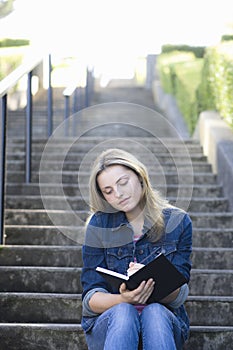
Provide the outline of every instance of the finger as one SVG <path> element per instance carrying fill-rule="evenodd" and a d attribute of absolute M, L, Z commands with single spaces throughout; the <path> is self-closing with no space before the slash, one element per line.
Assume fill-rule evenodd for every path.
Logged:
<path fill-rule="evenodd" d="M 126 292 L 127 288 L 126 289 L 126 285 L 127 284 L 123 283 L 120 285 L 119 292 L 122 293 Z"/>
<path fill-rule="evenodd" d="M 154 289 L 155 284 L 156 283 L 152 280 L 146 283 L 145 287 L 142 292 L 141 297 L 141 303 L 146 303 L 146 302 L 151 295 Z"/>

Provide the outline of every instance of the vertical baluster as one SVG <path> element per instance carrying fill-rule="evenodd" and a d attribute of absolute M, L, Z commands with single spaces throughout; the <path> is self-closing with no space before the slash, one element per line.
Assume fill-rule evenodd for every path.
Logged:
<path fill-rule="evenodd" d="M 51 54 L 49 54 L 48 59 L 48 137 L 50 137 L 53 131 L 53 104 L 52 87 L 51 77 L 52 71 L 52 67 Z"/>
<path fill-rule="evenodd" d="M 69 123 L 70 107 L 70 97 L 69 95 L 65 95 L 65 117 L 64 115 L 65 121 L 64 120 L 65 126 L 65 132 L 64 130 L 65 136 L 68 136 L 69 132 Z"/>
<path fill-rule="evenodd" d="M 87 67 L 86 72 L 86 79 L 85 94 L 85 107 L 89 107 L 89 70 Z"/>
<path fill-rule="evenodd" d="M 1 124 L 1 154 L 0 175 L 0 204 L 1 208 L 0 213 L 0 244 L 4 244 L 4 222 L 5 200 L 5 178 L 6 156 L 6 134 L 7 112 L 7 94 L 5 94 L 2 98 L 2 103 Z"/>
<path fill-rule="evenodd" d="M 31 158 L 32 138 L 32 71 L 28 73 L 27 97 L 26 117 L 26 168 L 25 179 L 26 183 L 30 183 L 31 181 Z"/>

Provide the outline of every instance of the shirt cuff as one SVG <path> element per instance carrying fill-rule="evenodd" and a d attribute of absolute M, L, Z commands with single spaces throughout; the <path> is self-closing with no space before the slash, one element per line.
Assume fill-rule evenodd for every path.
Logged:
<path fill-rule="evenodd" d="M 168 304 L 168 306 L 174 309 L 175 309 L 181 306 L 185 302 L 187 298 L 189 293 L 189 289 L 188 284 L 185 284 L 181 286 L 179 293 L 176 298 L 176 299 L 172 301 L 172 302 Z"/>
<path fill-rule="evenodd" d="M 82 313 L 84 317 L 91 317 L 98 316 L 99 314 L 92 311 L 89 305 L 89 302 L 91 298 L 94 294 L 94 293 L 98 292 L 109 293 L 108 291 L 102 288 L 94 288 L 87 292 L 83 299 L 82 306 L 83 308 Z"/>

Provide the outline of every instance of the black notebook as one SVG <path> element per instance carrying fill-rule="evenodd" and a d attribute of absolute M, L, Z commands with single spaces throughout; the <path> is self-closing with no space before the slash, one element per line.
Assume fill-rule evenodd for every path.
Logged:
<path fill-rule="evenodd" d="M 152 277 L 155 282 L 155 286 L 153 291 L 147 302 L 148 304 L 153 302 L 157 302 L 159 301 L 181 286 L 188 282 L 185 278 L 167 258 L 161 252 L 156 258 L 129 277 L 123 274 L 118 273 L 101 267 L 97 267 L 96 270 L 99 273 L 106 279 L 111 286 L 119 290 L 120 285 L 124 282 L 129 290 L 132 290 L 138 287 L 141 282 L 145 280 L 146 281 Z"/>

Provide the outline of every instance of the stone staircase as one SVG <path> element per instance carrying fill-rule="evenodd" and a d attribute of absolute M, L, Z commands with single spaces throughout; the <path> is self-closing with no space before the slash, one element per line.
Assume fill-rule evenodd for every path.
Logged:
<path fill-rule="evenodd" d="M 85 135 L 76 143 L 74 137 L 66 138 L 62 137 L 49 147 L 48 156 L 40 168 L 40 160 L 47 140 L 38 132 L 33 143 L 33 164 L 32 183 L 24 184 L 24 141 L 21 135 L 17 136 L 12 132 L 7 143 L 7 190 L 5 221 L 6 246 L 0 246 L 0 350 L 45 350 L 86 350 L 85 339 L 80 325 L 81 311 L 81 293 L 80 274 L 82 265 L 81 250 L 83 239 L 83 225 L 88 212 L 88 190 L 87 181 L 92 158 L 84 158 L 94 148 L 92 157 L 99 149 L 99 145 L 111 144 L 113 137 L 110 129 L 108 135 Z M 163 143 L 150 137 L 136 135 L 127 136 L 127 142 L 122 142 L 118 147 L 126 148 L 141 157 L 148 166 L 153 184 L 175 204 L 179 195 L 179 174 L 187 180 L 182 188 L 179 202 L 186 210 L 187 202 L 190 196 L 188 211 L 193 221 L 193 251 L 192 256 L 193 266 L 190 284 L 190 293 L 186 306 L 191 322 L 191 334 L 186 350 L 232 349 L 233 335 L 233 271 L 232 267 L 233 247 L 233 213 L 228 210 L 228 200 L 223 196 L 223 192 L 205 157 L 199 144 L 191 139 L 182 141 L 173 137 L 162 137 Z M 150 154 L 154 156 L 160 167 L 154 167 L 151 161 Z M 184 155 L 184 146 L 188 151 L 188 159 Z M 147 92 L 139 89 L 140 97 Z M 142 144 L 149 152 L 145 152 L 140 148 Z M 190 173 L 190 159 L 194 172 Z M 68 149 L 65 159 L 63 154 L 64 149 Z M 60 174 L 62 168 L 62 192 Z M 176 173 L 179 167 L 180 174 Z"/>

